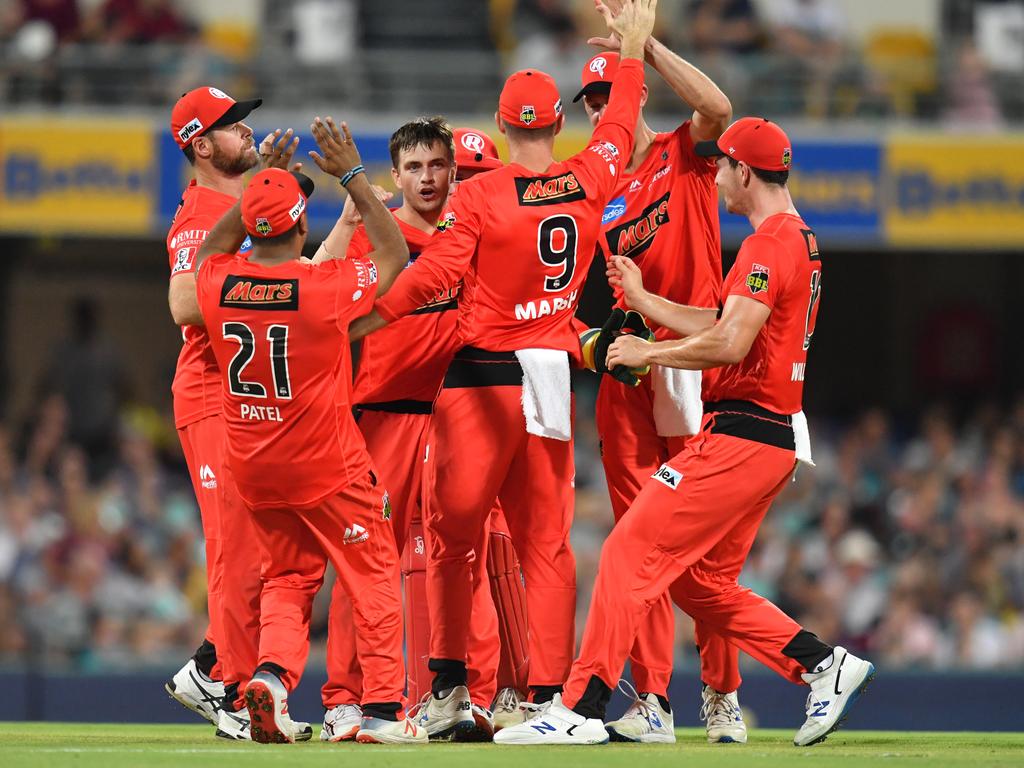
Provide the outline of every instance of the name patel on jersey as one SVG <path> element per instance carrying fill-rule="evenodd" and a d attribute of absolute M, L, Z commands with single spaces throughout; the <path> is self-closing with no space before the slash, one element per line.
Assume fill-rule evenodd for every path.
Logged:
<path fill-rule="evenodd" d="M 559 176 L 551 177 L 518 177 L 514 179 L 521 206 L 535 206 L 550 205 L 587 199 L 587 194 L 572 171 Z"/>
<path fill-rule="evenodd" d="M 646 250 L 652 242 L 661 226 L 669 221 L 669 204 L 670 192 L 668 192 L 646 207 L 637 217 L 609 230 L 606 234 L 608 246 L 612 253 L 633 258 Z"/>
<path fill-rule="evenodd" d="M 243 403 L 240 406 L 240 415 L 242 419 L 253 421 L 260 421 L 283 422 L 284 420 L 281 415 L 280 408 L 276 406 L 267 406 L 251 405 Z"/>
<path fill-rule="evenodd" d="M 578 296 L 578 291 L 573 291 L 566 297 L 558 297 L 551 299 L 539 299 L 515 305 L 515 319 L 521 321 L 532 320 L 572 309 Z"/>

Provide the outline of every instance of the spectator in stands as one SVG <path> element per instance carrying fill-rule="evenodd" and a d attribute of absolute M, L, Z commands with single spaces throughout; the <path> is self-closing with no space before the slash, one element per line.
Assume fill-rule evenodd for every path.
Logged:
<path fill-rule="evenodd" d="M 952 127 L 968 127 L 972 129 L 999 130 L 1005 126 L 1002 109 L 994 89 L 989 68 L 972 41 L 963 41 L 957 46 L 947 85 L 943 90 L 947 95 L 948 100 L 944 110 L 944 119 Z"/>
<path fill-rule="evenodd" d="M 0 37 L 4 37 L 15 32 L 24 25 L 34 21 L 43 22 L 51 27 L 60 43 L 74 42 L 81 34 L 81 19 L 77 0 L 16 0 L 0 10 Z"/>
<path fill-rule="evenodd" d="M 684 31 L 685 42 L 694 52 L 695 62 L 713 78 L 732 99 L 744 103 L 747 98 L 753 76 L 758 66 L 757 55 L 764 50 L 764 33 L 752 0 L 691 0 L 686 9 L 686 17 L 678 28 Z"/>
<path fill-rule="evenodd" d="M 194 28 L 175 8 L 171 0 L 106 0 L 87 20 L 87 30 L 92 39 L 105 44 L 128 44 L 141 45 L 159 42 L 183 42 Z"/>

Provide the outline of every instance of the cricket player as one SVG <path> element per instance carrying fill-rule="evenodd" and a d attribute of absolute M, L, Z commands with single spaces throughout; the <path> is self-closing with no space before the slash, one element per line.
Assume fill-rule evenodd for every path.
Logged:
<path fill-rule="evenodd" d="M 684 305 L 713 308 L 719 305 L 722 276 L 721 250 L 714 163 L 694 153 L 695 143 L 718 138 L 732 118 L 731 102 L 709 77 L 651 36 L 645 46 L 645 59 L 694 113 L 671 132 L 657 133 L 644 120 L 645 87 L 633 153 L 605 209 L 600 245 L 607 259 L 617 254 L 635 261 L 650 291 Z M 602 376 L 596 406 L 596 422 L 601 442 L 601 455 L 615 519 L 619 521 L 658 466 L 680 451 L 687 437 L 699 432 L 701 416 L 701 372 L 652 366 L 651 376 L 640 377 L 635 388 L 611 376 Z M 621 719 L 607 725 L 612 740 L 663 743 L 675 743 L 673 715 L 667 697 L 674 656 L 674 612 L 667 592 L 654 604 L 642 624 L 629 658 L 638 694 Z M 701 710 L 709 742 L 746 742 L 747 736 L 736 692 L 740 683 L 737 650 L 698 621 L 694 630 L 700 652 L 704 702 Z M 581 100 L 591 124 L 597 126 L 606 107 L 619 59 L 617 37 L 591 38 L 590 42 L 604 49 L 584 64 L 577 101 Z M 678 338 L 670 329 L 652 324 L 657 339 Z M 619 294 L 615 306 L 625 308 Z"/>
<path fill-rule="evenodd" d="M 609 281 L 623 292 L 627 305 L 685 338 L 652 343 L 630 335 L 617 338 L 607 353 L 608 366 L 657 364 L 688 370 L 714 369 L 703 383 L 705 414 L 700 434 L 657 470 L 605 542 L 579 658 L 574 662 L 565 690 L 541 716 L 499 733 L 495 741 L 511 744 L 596 744 L 608 740 L 602 717 L 649 605 L 666 590 L 698 620 L 789 680 L 810 685 L 806 720 L 795 736 L 797 746 L 818 743 L 839 725 L 874 674 L 874 666 L 839 647 L 830 647 L 763 598 L 736 582 L 767 508 L 792 476 L 798 457 L 809 460 L 809 444 L 801 404 L 807 357 L 819 305 L 822 265 L 815 234 L 797 213 L 786 185 L 792 155 L 791 142 L 779 126 L 762 118 L 744 118 L 731 125 L 718 140 L 696 144 L 697 154 L 717 157 L 716 183 L 730 212 L 747 216 L 755 232 L 745 240 L 723 286 L 724 307 L 719 310 L 680 305 L 644 290 L 640 269 L 629 259 L 617 256 L 612 261 Z"/>
<path fill-rule="evenodd" d="M 398 556 L 390 521 L 391 507 L 353 419 L 349 402 L 347 331 L 350 321 L 370 308 L 378 291 L 385 291 L 408 260 L 408 249 L 394 220 L 373 193 L 347 126 L 317 119 L 311 129 L 322 154 L 309 153 L 323 171 L 339 178 L 359 209 L 374 249 L 363 259 L 332 260 L 316 265 L 299 261 L 307 233 L 306 201 L 313 184 L 305 177 L 274 168 L 257 174 L 245 189 L 240 206 L 229 211 L 210 234 L 198 254 L 197 297 L 221 371 L 228 451 L 239 493 L 251 517 L 262 562 L 261 628 L 258 665 L 244 692 L 254 741 L 292 743 L 297 733 L 288 708 L 288 694 L 299 682 L 309 650 L 308 624 L 313 601 L 330 560 L 352 601 L 360 664 L 364 672 L 362 720 L 356 741 L 384 743 L 426 743 L 427 735 L 402 713 L 404 674 Z M 255 245 L 248 257 L 233 253 L 246 232 Z"/>
<path fill-rule="evenodd" d="M 628 0 L 616 14 L 602 6 L 608 27 L 622 39 L 622 60 L 605 117 L 584 150 L 563 163 L 552 159 L 554 137 L 563 124 L 562 103 L 552 78 L 534 69 L 511 74 L 501 93 L 496 121 L 509 143 L 510 164 L 462 182 L 430 246 L 398 280 L 392 295 L 377 303 L 374 313 L 354 325 L 353 334 L 362 334 L 408 314 L 441 291 L 463 280 L 458 322 L 460 344 L 435 405 L 431 441 L 435 487 L 427 522 L 429 605 L 432 619 L 429 669 L 435 673 L 432 697 L 420 711 L 420 724 L 466 722 L 471 716 L 466 664 L 473 582 L 483 566 L 488 516 L 495 496 L 501 501 L 522 567 L 526 589 L 529 632 L 529 681 L 535 703 L 547 702 L 561 690 L 574 649 L 575 564 L 568 538 L 574 497 L 569 364 L 579 360 L 580 345 L 572 314 L 593 255 L 605 203 L 632 147 L 643 80 L 643 45 L 654 25 L 656 0 Z"/>

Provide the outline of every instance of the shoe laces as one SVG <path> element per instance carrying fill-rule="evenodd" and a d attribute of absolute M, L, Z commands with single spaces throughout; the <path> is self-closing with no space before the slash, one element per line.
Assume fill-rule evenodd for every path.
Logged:
<path fill-rule="evenodd" d="M 540 716 L 547 712 L 551 705 L 551 701 L 538 704 L 533 702 L 525 701 L 520 701 L 517 708 L 524 713 L 524 722 Z"/>
<path fill-rule="evenodd" d="M 499 691 L 495 704 L 495 712 L 514 712 L 518 710 L 522 701 L 518 693 L 514 688 L 508 687 Z"/>
<path fill-rule="evenodd" d="M 632 698 L 633 702 L 623 715 L 621 719 L 626 719 L 642 717 L 650 723 L 650 716 L 654 710 L 654 705 L 642 698 L 633 686 L 625 680 L 621 679 L 618 684 L 618 689 L 625 695 Z"/>
<path fill-rule="evenodd" d="M 342 704 L 334 707 L 327 712 L 328 718 L 331 722 L 335 722 L 352 717 L 361 717 L 362 713 L 361 709 L 358 705 L 348 704 Z"/>
<path fill-rule="evenodd" d="M 728 694 L 720 693 L 705 685 L 702 695 L 703 701 L 699 716 L 701 721 L 705 722 L 708 726 L 722 726 L 735 724 L 737 711 Z"/>
<path fill-rule="evenodd" d="M 427 708 L 433 696 L 432 691 L 428 691 L 422 696 L 421 700 L 414 705 L 408 710 L 407 715 L 408 718 L 413 719 L 418 718 L 421 713 Z"/>

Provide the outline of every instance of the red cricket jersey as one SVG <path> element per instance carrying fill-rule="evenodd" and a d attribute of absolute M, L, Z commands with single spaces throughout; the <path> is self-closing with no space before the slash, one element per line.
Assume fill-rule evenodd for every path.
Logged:
<path fill-rule="evenodd" d="M 753 402 L 776 413 L 788 415 L 801 411 L 803 386 L 808 351 L 815 326 L 820 297 L 822 268 L 815 234 L 799 216 L 782 213 L 769 217 L 742 244 L 733 267 L 726 278 L 723 290 L 724 297 L 735 295 L 752 298 L 768 306 L 771 312 L 745 358 L 739 363 L 715 369 L 704 380 L 703 401 L 742 400 Z"/>
<path fill-rule="evenodd" d="M 381 403 L 405 400 L 432 402 L 440 389 L 445 372 L 457 347 L 456 328 L 459 286 L 443 291 L 422 307 L 364 339 L 352 397 L 356 404 Z M 432 236 L 396 218 L 409 249 L 411 266 L 430 241 Z M 359 258 L 367 255 L 373 249 L 361 224 L 354 233 L 347 252 L 347 258 Z"/>
<path fill-rule="evenodd" d="M 555 162 L 540 175 L 514 163 L 462 181 L 429 247 L 396 281 L 389 293 L 377 305 L 378 312 L 390 322 L 416 309 L 464 277 L 458 320 L 459 343 L 493 351 L 513 351 L 530 348 L 561 349 L 579 358 L 579 339 L 573 324 L 573 314 L 600 235 L 601 214 L 632 147 L 643 80 L 643 64 L 637 60 L 625 60 L 619 68 L 607 111 L 586 149 L 564 162 Z"/>
<path fill-rule="evenodd" d="M 368 311 L 376 292 L 377 270 L 372 261 L 359 259 L 333 260 L 316 266 L 295 261 L 273 266 L 256 265 L 240 255 L 218 255 L 203 263 L 197 276 L 197 294 L 216 360 L 223 373 L 221 387 L 228 444 L 228 458 L 241 498 L 253 509 L 308 506 L 337 493 L 370 470 L 370 459 L 351 413 L 347 373 L 349 369 L 348 324 Z"/>
<path fill-rule="evenodd" d="M 722 264 L 715 163 L 695 154 L 688 119 L 672 133 L 658 133 L 646 158 L 633 174 L 620 176 L 602 217 L 603 233 L 601 244 L 603 252 L 630 257 L 640 267 L 646 290 L 681 304 L 702 307 L 717 307 L 721 296 Z M 658 339 L 674 337 L 672 332 L 654 325 Z M 620 293 L 616 294 L 616 306 L 627 309 Z"/>
<path fill-rule="evenodd" d="M 182 428 L 201 419 L 221 412 L 221 385 L 219 373 L 205 327 L 184 325 L 182 329 L 183 346 L 178 359 L 172 388 L 175 422 L 176 428 Z M 184 191 L 166 241 L 172 279 L 175 275 L 193 271 L 196 253 L 217 221 L 237 202 L 236 198 L 209 188 L 200 186 L 193 179 Z M 248 237 L 239 253 L 246 253 L 251 246 Z"/>

